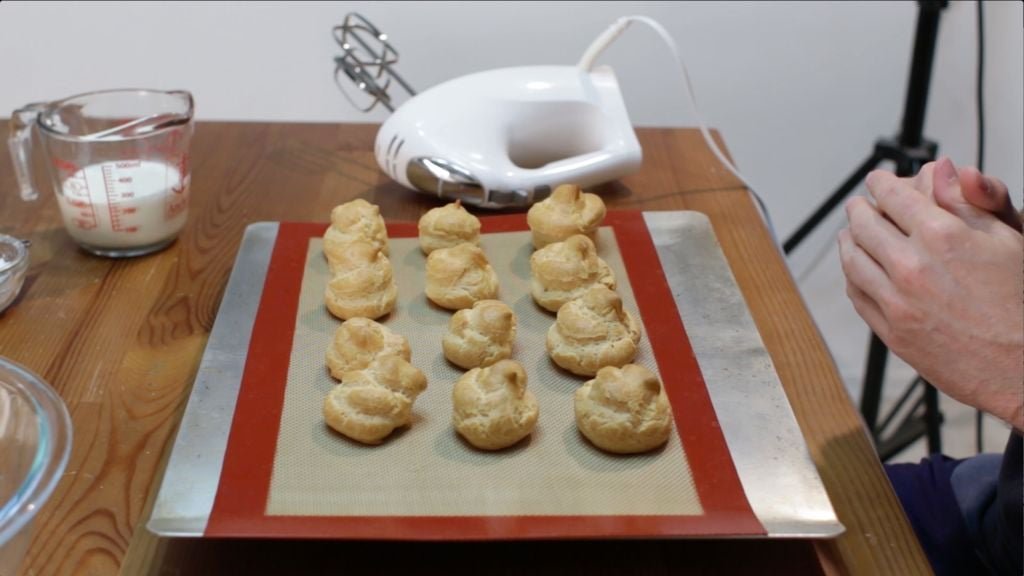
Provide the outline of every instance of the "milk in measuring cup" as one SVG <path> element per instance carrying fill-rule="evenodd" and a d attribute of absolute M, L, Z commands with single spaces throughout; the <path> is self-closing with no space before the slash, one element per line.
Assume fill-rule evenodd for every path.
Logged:
<path fill-rule="evenodd" d="M 81 243 L 103 248 L 126 248 L 147 246 L 172 238 L 179 232 L 186 222 L 189 192 L 189 176 L 182 181 L 175 166 L 166 163 L 142 160 L 128 160 L 89 165 L 75 172 L 62 182 L 62 194 L 58 194 L 58 202 L 65 225 L 71 236 Z"/>

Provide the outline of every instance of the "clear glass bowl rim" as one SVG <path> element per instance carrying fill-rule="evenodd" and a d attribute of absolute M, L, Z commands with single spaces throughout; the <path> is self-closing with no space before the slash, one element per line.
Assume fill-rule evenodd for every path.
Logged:
<path fill-rule="evenodd" d="M 7 383 L 32 404 L 36 412 L 40 441 L 33 459 L 32 467 L 10 500 L 0 504 L 0 546 L 4 545 L 30 523 L 53 491 L 61 477 L 69 458 L 72 439 L 72 425 L 70 416 L 62 400 L 46 382 L 33 372 L 6 358 L 0 356 L 0 374 L 13 377 Z"/>

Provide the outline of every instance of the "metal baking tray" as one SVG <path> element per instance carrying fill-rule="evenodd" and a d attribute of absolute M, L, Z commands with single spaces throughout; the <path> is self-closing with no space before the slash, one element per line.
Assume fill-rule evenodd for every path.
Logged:
<path fill-rule="evenodd" d="M 720 430 L 749 508 L 763 530 L 748 532 L 712 531 L 702 535 L 720 537 L 832 538 L 844 530 L 836 517 L 772 363 L 707 218 L 696 211 L 642 212 L 636 220 L 646 229 L 692 349 Z M 226 536 L 310 537 L 283 529 L 234 533 L 211 530 L 210 521 L 218 495 L 235 412 L 246 368 L 253 330 L 281 223 L 266 222 L 251 225 L 247 229 L 213 329 L 147 527 L 158 535 L 176 537 Z M 602 533 L 568 531 L 564 537 L 620 537 L 610 523 Z M 494 524 L 479 537 L 501 539 L 519 536 Z M 702 536 L 700 530 L 675 533 L 669 531 L 646 534 L 655 537 Z M 560 537 L 558 530 L 549 528 L 541 537 Z M 464 538 L 477 538 L 474 533 L 458 533 Z M 429 534 L 413 538 L 432 539 Z M 528 531 L 523 537 L 539 535 Z"/>

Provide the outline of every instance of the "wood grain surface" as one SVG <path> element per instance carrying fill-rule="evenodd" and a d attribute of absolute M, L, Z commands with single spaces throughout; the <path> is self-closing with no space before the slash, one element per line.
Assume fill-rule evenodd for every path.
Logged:
<path fill-rule="evenodd" d="M 31 262 L 24 291 L 12 308 L 0 315 L 0 353 L 44 376 L 68 404 L 75 428 L 72 455 L 63 479 L 36 519 L 34 536 L 21 572 L 31 575 L 365 573 L 584 573 L 588 574 L 771 573 L 929 574 L 928 564 L 899 506 L 826 349 L 779 254 L 748 195 L 707 150 L 696 129 L 639 129 L 645 156 L 642 171 L 599 189 L 611 208 L 646 210 L 691 209 L 708 214 L 778 371 L 846 534 L 833 541 L 816 544 L 798 541 L 567 542 L 466 544 L 429 544 L 175 540 L 155 538 L 143 527 L 246 224 L 263 220 L 326 221 L 332 206 L 358 196 L 380 205 L 387 219 L 414 220 L 438 201 L 403 190 L 380 173 L 371 154 L 375 126 L 326 124 L 200 123 L 194 137 L 192 201 L 188 224 L 177 242 L 159 254 L 128 260 L 101 259 L 79 251 L 63 229 L 52 193 L 31 204 L 18 200 L 9 159 L 0 157 L 0 231 L 32 240 Z"/>

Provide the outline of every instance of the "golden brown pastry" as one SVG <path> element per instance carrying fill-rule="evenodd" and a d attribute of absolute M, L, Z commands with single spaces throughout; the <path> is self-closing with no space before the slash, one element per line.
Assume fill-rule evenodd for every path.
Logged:
<path fill-rule="evenodd" d="M 644 452 L 660 446 L 667 441 L 671 430 L 672 420 L 671 408 L 666 394 L 658 378 L 644 367 L 634 364 L 628 364 L 621 368 L 607 367 L 600 369 L 595 378 L 585 383 L 575 394 L 575 414 L 578 428 L 593 444 L 606 451 L 624 454 Z"/>
<path fill-rule="evenodd" d="M 598 257 L 595 245 L 587 236 L 577 234 L 561 242 L 552 243 L 534 252 L 530 258 L 531 274 L 531 294 L 539 306 L 556 313 L 562 305 L 583 293 L 595 284 L 600 284 L 614 290 L 616 286 L 614 274 L 605 261 Z"/>
<path fill-rule="evenodd" d="M 428 255 L 435 250 L 442 248 L 449 248 L 465 242 L 478 246 L 481 227 L 480 221 L 463 207 L 459 199 L 455 202 L 430 210 L 421 217 L 418 224 L 420 246 L 423 252 Z"/>
<path fill-rule="evenodd" d="M 496 450 L 513 445 L 531 433 L 535 426 L 539 413 L 539 406 L 533 394 L 526 389 L 527 377 L 521 365 L 511 360 L 502 360 L 490 367 L 473 369 L 462 376 L 456 383 L 453 390 L 453 423 L 457 431 L 475 447 L 486 450 Z"/>
<path fill-rule="evenodd" d="M 496 300 L 482 300 L 474 303 L 471 309 L 463 309 L 453 315 L 449 324 L 449 331 L 443 337 L 442 346 L 445 357 L 451 362 L 464 369 L 489 366 L 501 360 L 511 357 L 516 331 L 516 319 L 512 310 L 503 302 Z"/>
<path fill-rule="evenodd" d="M 329 269 L 332 275 L 349 271 L 369 265 L 378 263 L 382 256 L 390 265 L 390 261 L 378 245 L 363 239 L 356 238 L 350 241 L 344 245 L 343 249 L 328 258 Z"/>
<path fill-rule="evenodd" d="M 363 241 L 351 242 L 332 267 L 334 275 L 328 283 L 325 292 L 325 303 L 329 311 L 337 317 L 346 320 L 356 317 L 375 319 L 390 313 L 393 309 L 397 298 L 397 287 L 394 281 L 391 263 L 379 248 Z"/>
<path fill-rule="evenodd" d="M 331 213 L 331 224 L 324 236 L 324 252 L 329 262 L 333 265 L 335 261 L 343 256 L 349 244 L 358 239 L 369 243 L 380 250 L 384 255 L 388 254 L 388 239 L 384 221 L 380 214 L 379 207 L 362 199 L 356 199 L 335 207 Z"/>
<path fill-rule="evenodd" d="M 454 310 L 469 308 L 477 301 L 496 298 L 498 291 L 498 278 L 480 247 L 467 243 L 463 243 L 454 247 L 435 250 L 426 259 L 426 282 L 425 291 L 428 298 L 441 307 Z"/>
<path fill-rule="evenodd" d="M 360 317 L 356 317 L 343 322 L 336 330 L 326 354 L 326 361 L 331 375 L 340 380 L 344 373 L 365 368 L 375 359 L 387 355 L 396 355 L 407 361 L 411 360 L 411 351 L 406 338 L 393 332 L 386 327 L 372 320 Z"/>
<path fill-rule="evenodd" d="M 606 208 L 601 198 L 595 194 L 583 193 L 580 187 L 568 184 L 557 187 L 547 199 L 533 205 L 528 212 L 527 220 L 532 233 L 533 245 L 538 249 L 554 242 L 559 242 L 577 234 L 583 234 L 593 238 L 606 213 Z"/>
<path fill-rule="evenodd" d="M 630 313 L 624 310 L 620 297 L 613 291 L 599 284 L 592 287 L 579 297 L 568 302 L 559 309 L 555 323 L 548 331 L 546 343 L 549 354 L 557 365 L 578 375 L 592 376 L 605 366 L 621 366 L 632 361 L 637 352 L 641 329 Z"/>
<path fill-rule="evenodd" d="M 427 382 L 422 372 L 397 355 L 387 355 L 378 358 L 364 369 L 347 372 L 342 376 L 342 382 L 333 388 L 325 398 L 323 408 L 324 419 L 330 427 L 350 438 L 366 444 L 377 444 L 397 428 L 410 424 L 412 414 L 411 410 L 416 397 L 426 388 Z"/>

